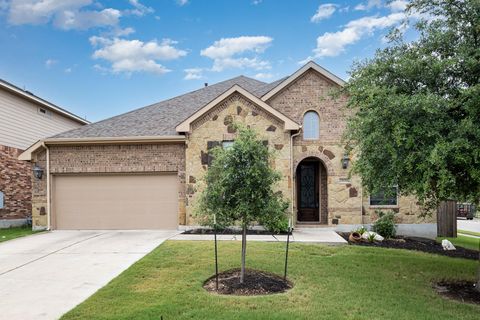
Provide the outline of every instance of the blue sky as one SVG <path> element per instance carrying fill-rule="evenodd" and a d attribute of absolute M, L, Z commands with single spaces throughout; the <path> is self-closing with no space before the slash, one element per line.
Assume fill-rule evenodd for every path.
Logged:
<path fill-rule="evenodd" d="M 390 28 L 401 23 L 406 1 L 357 0 L 349 1 L 279 0 L 158 0 L 154 1 L 138 0 L 0 0 L 0 78 L 26 89 L 91 121 L 96 121 L 172 97 L 202 87 L 204 82 L 213 83 L 242 74 L 269 82 L 290 74 L 300 67 L 302 62 L 311 59 L 346 80 L 353 60 L 371 57 L 376 49 L 385 45 L 384 37 Z"/>

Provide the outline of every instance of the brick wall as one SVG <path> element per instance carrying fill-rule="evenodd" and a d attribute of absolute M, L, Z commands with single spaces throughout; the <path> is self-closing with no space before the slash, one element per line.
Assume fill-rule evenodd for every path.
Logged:
<path fill-rule="evenodd" d="M 345 109 L 346 97 L 335 97 L 331 95 L 338 90 L 338 86 L 315 71 L 309 70 L 286 88 L 267 101 L 270 105 L 299 123 L 303 124 L 303 115 L 308 111 L 313 110 L 318 113 L 320 120 L 320 134 L 318 140 L 304 140 L 301 134 L 294 139 L 293 151 L 295 168 L 304 158 L 315 157 L 321 160 L 325 166 L 327 177 L 327 184 L 323 180 L 321 188 L 327 189 L 327 198 L 328 224 L 354 224 L 369 223 L 376 219 L 374 211 L 368 204 L 368 195 L 362 194 L 361 181 L 359 176 L 349 176 L 349 169 L 343 169 L 341 160 L 345 153 L 345 149 L 341 142 L 343 133 L 346 127 L 349 111 Z M 419 209 L 412 197 L 400 197 L 399 206 L 395 210 L 397 223 L 412 223 L 431 222 L 432 218 L 426 220 L 418 218 Z M 351 162 L 355 162 L 355 154 L 350 154 Z M 325 200 L 321 205 L 325 205 Z"/>
<path fill-rule="evenodd" d="M 22 150 L 16 148 L 0 145 L 0 191 L 4 193 L 4 208 L 0 210 L 0 219 L 23 219 L 29 217 L 31 214 L 31 167 L 30 163 L 18 160 L 17 157 L 21 154 Z"/>
<path fill-rule="evenodd" d="M 137 173 L 160 172 L 177 172 L 179 179 L 179 224 L 185 224 L 185 150 L 184 144 L 170 143 L 168 144 L 143 144 L 121 145 L 90 145 L 68 146 L 50 146 L 50 173 L 54 175 L 66 173 Z M 44 178 L 40 181 L 34 181 L 33 196 L 33 224 L 37 226 L 46 226 L 46 179 Z M 38 162 L 42 168 L 46 168 L 45 151 L 41 151 L 34 155 L 33 162 Z"/>

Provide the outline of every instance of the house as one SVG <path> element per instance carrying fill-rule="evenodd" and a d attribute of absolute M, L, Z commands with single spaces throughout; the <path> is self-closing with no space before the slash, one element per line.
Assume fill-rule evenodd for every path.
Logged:
<path fill-rule="evenodd" d="M 197 224 L 193 215 L 195 203 L 203 183 L 202 178 L 209 165 L 209 150 L 216 146 L 226 146 L 236 139 L 234 122 L 243 123 L 255 129 L 275 155 L 274 167 L 284 175 L 277 188 L 290 201 L 295 225 L 337 225 L 369 223 L 376 209 L 393 210 L 399 223 L 415 223 L 430 222 L 419 219 L 418 208 L 414 199 L 396 196 L 375 195 L 369 196 L 363 193 L 359 177 L 349 177 L 350 161 L 354 161 L 354 155 L 348 155 L 341 143 L 341 136 L 346 126 L 345 97 L 334 98 L 331 93 L 344 85 L 344 81 L 313 62 L 308 63 L 290 76 L 268 84 L 242 75 L 171 99 L 44 139 L 21 155 L 21 159 L 30 161 L 44 170 L 44 177 L 33 180 L 33 223 L 36 228 L 71 229 L 166 229 Z"/>
<path fill-rule="evenodd" d="M 31 215 L 31 199 L 32 195 L 31 184 L 31 164 L 18 160 L 18 156 L 31 145 L 40 139 L 68 130 L 74 129 L 89 123 L 89 122 L 53 104 L 17 87 L 10 83 L 0 80 L 0 228 L 24 224 Z"/>

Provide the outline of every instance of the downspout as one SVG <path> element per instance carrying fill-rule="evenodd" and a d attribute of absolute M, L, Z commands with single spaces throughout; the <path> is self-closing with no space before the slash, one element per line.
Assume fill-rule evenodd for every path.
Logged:
<path fill-rule="evenodd" d="M 291 205 L 291 209 L 290 226 L 293 227 L 294 223 L 294 196 L 295 196 L 294 192 L 295 188 L 294 177 L 293 156 L 293 139 L 301 133 L 302 127 L 300 127 L 298 132 L 292 135 L 291 134 L 290 145 L 290 153 L 291 153 L 290 157 L 291 177 L 292 188 L 291 189 L 291 197 L 292 201 Z"/>

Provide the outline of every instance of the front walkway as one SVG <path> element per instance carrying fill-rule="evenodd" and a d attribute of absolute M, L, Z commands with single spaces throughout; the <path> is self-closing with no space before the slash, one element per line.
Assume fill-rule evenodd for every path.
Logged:
<path fill-rule="evenodd" d="M 317 243 L 329 245 L 336 245 L 347 244 L 347 242 L 334 231 L 321 228 L 305 228 L 303 229 L 295 229 L 290 239 L 291 242 Z M 288 239 L 286 235 L 248 235 L 247 237 L 248 241 L 277 242 L 284 242 Z M 180 234 L 171 238 L 171 240 L 191 240 L 195 241 L 206 240 L 213 240 L 214 236 L 210 234 L 209 235 L 195 234 Z M 234 240 L 241 241 L 242 237 L 241 235 L 225 235 L 219 234 L 217 237 L 218 240 L 226 241 L 227 240 Z"/>
<path fill-rule="evenodd" d="M 118 275 L 167 239 L 178 233 L 178 231 L 154 231 L 53 231 L 11 240 L 0 244 L 0 319 L 57 319 L 65 313 L 83 301 Z"/>

